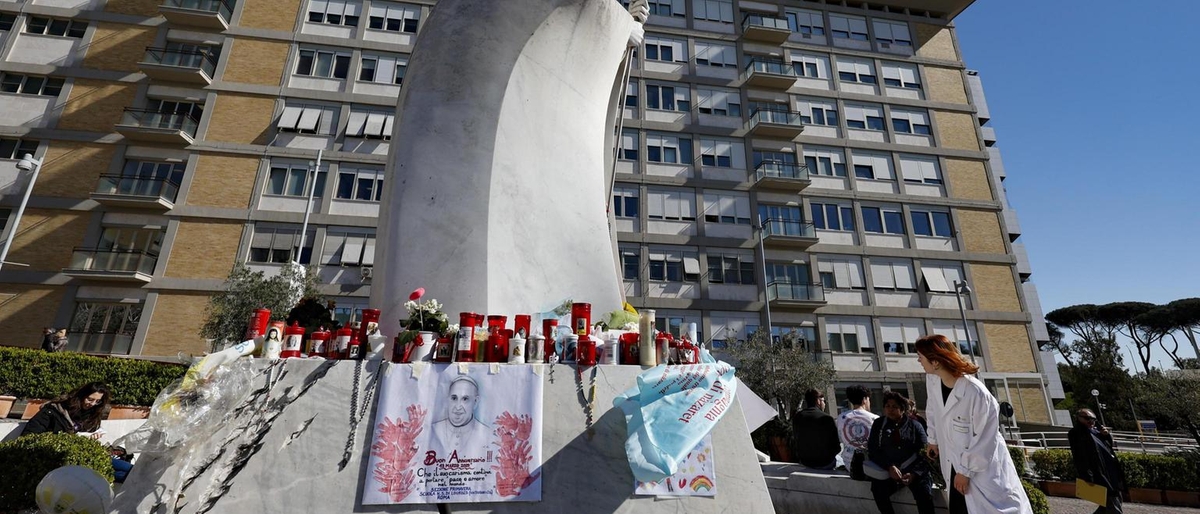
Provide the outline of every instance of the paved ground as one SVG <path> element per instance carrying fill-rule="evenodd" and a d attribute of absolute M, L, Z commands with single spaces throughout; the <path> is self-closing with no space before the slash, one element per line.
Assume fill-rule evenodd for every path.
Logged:
<path fill-rule="evenodd" d="M 1048 497 L 1051 514 L 1090 514 L 1095 511 L 1096 505 L 1079 499 L 1055 497 Z M 1143 504 L 1125 503 L 1123 511 L 1128 514 L 1195 514 L 1200 513 L 1200 509 L 1194 509 L 1178 507 L 1169 507 Z"/>

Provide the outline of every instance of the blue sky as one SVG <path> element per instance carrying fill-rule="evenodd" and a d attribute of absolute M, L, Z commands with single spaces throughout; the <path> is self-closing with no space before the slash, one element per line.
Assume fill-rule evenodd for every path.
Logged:
<path fill-rule="evenodd" d="M 1065 305 L 1131 300 L 1161 303 L 1180 298 L 1200 296 L 1200 273 L 1195 264 L 1200 258 L 1200 165 L 1186 153 L 1200 154 L 1200 103 L 1191 96 L 1200 91 L 1200 45 L 1195 38 L 1195 20 L 1200 19 L 1200 1 L 1180 0 L 1133 3 L 1108 0 L 978 0 L 955 20 L 966 66 L 980 71 L 1008 177 L 1006 185 L 1011 205 L 1017 210 L 1043 307 L 1047 312 Z"/>

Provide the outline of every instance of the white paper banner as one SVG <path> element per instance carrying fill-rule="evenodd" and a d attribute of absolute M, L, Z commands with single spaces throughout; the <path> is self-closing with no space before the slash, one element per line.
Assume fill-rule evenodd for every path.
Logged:
<path fill-rule="evenodd" d="M 711 433 L 703 439 L 687 456 L 681 463 L 677 472 L 661 481 L 653 482 L 639 482 L 635 480 L 635 495 L 671 496 L 695 496 L 712 497 L 716 496 L 716 482 L 714 452 Z"/>
<path fill-rule="evenodd" d="M 433 364 L 421 374 L 406 370 L 385 375 L 382 380 L 367 476 L 363 486 L 363 505 L 395 504 L 534 501 L 541 501 L 543 379 L 525 366 L 501 366 L 494 373 L 486 364 L 465 366 Z"/>

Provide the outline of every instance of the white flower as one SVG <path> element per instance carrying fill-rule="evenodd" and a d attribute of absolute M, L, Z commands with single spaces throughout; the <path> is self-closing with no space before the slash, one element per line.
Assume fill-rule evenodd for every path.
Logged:
<path fill-rule="evenodd" d="M 630 332 L 636 332 L 639 330 L 639 326 L 637 322 L 630 322 L 623 325 L 621 329 Z"/>
<path fill-rule="evenodd" d="M 404 307 L 411 313 L 417 310 L 417 303 L 414 301 L 410 300 L 405 302 Z"/>

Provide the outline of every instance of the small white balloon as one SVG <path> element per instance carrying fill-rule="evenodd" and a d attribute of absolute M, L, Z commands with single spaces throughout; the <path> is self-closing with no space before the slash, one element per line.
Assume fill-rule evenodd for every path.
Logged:
<path fill-rule="evenodd" d="M 106 514 L 110 510 L 114 494 L 108 481 L 93 470 L 83 466 L 65 466 L 56 469 L 47 474 L 38 484 L 35 491 L 36 501 L 40 511 L 45 514 Z"/>

